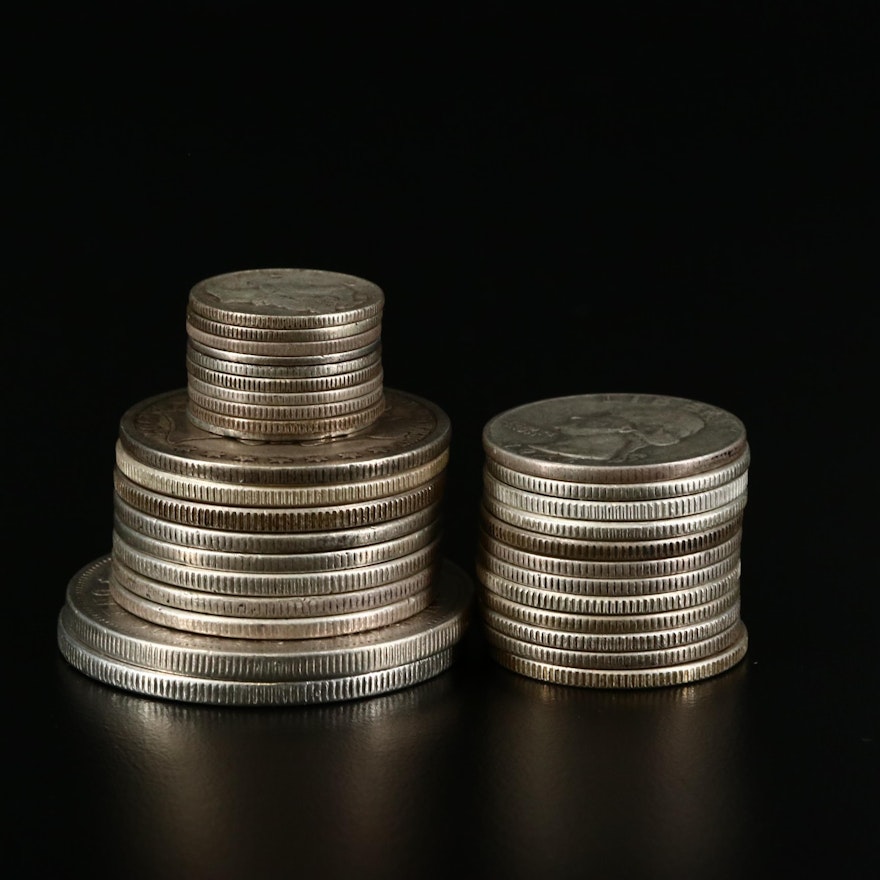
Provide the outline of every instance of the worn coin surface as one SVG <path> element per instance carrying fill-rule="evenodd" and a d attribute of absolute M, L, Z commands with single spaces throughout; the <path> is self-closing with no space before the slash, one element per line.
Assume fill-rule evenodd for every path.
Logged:
<path fill-rule="evenodd" d="M 247 327 L 293 329 L 329 327 L 363 321 L 380 314 L 384 306 L 384 291 L 374 283 L 350 274 L 303 268 L 279 267 L 230 272 L 206 278 L 193 286 L 189 292 L 188 308 L 211 321 Z"/>
<path fill-rule="evenodd" d="M 173 674 L 235 682 L 281 683 L 357 675 L 387 669 L 432 656 L 456 645 L 471 622 L 474 584 L 461 568 L 444 558 L 434 581 L 432 602 L 421 612 L 395 624 L 366 631 L 322 639 L 288 640 L 260 640 L 223 638 L 184 632 L 152 623 L 125 610 L 109 595 L 110 559 L 108 554 L 81 568 L 69 581 L 65 602 L 59 614 L 59 632 L 87 650 L 126 665 Z"/>
<path fill-rule="evenodd" d="M 156 470 L 191 478 L 236 484 L 280 485 L 284 487 L 361 481 L 403 472 L 436 458 L 450 446 L 451 423 L 447 414 L 434 403 L 414 394 L 385 387 L 385 406 L 380 416 L 364 430 L 342 438 L 281 442 L 245 441 L 207 431 L 194 424 L 187 416 L 188 393 L 185 387 L 148 398 L 130 407 L 120 419 L 118 442 L 132 458 Z"/>
<path fill-rule="evenodd" d="M 684 478 L 726 466 L 744 454 L 747 447 L 745 426 L 738 417 L 716 406 L 683 398 L 652 394 L 607 393 L 566 396 L 531 402 L 496 415 L 485 424 L 481 438 L 486 455 L 511 470 L 553 480 L 610 484 L 627 484 Z"/>

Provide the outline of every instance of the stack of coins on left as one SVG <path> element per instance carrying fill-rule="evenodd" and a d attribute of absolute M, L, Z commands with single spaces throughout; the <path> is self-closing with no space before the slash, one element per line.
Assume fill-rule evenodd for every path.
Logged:
<path fill-rule="evenodd" d="M 191 385 L 141 401 L 123 414 L 116 442 L 112 551 L 73 575 L 58 620 L 58 646 L 69 663 L 92 678 L 138 693 L 190 702 L 235 705 L 283 705 L 339 701 L 396 690 L 435 676 L 450 666 L 469 621 L 474 588 L 468 575 L 440 555 L 442 503 L 450 437 L 449 417 L 429 400 L 381 384 L 378 323 L 384 295 L 375 285 L 348 275 L 291 269 L 231 273 L 201 282 L 189 293 L 188 326 L 197 300 L 219 329 L 260 325 L 263 332 L 335 330 L 326 339 L 349 339 L 362 334 L 359 321 L 372 321 L 371 340 L 346 351 L 332 344 L 325 363 L 315 351 L 303 354 L 302 339 L 290 337 L 291 353 L 284 356 L 282 338 L 272 339 L 274 363 L 252 362 L 255 353 L 234 350 L 225 360 L 208 353 L 202 335 L 196 351 L 192 323 L 187 361 Z M 354 408 L 355 422 L 340 422 L 338 412 L 321 404 L 321 391 L 359 386 L 372 402 Z M 313 402 L 290 406 L 247 395 L 253 381 L 307 384 L 257 394 L 308 394 Z M 233 392 L 234 413 L 216 404 L 228 399 L 218 391 L 194 396 L 209 380 L 205 358 L 214 358 L 215 388 Z"/>

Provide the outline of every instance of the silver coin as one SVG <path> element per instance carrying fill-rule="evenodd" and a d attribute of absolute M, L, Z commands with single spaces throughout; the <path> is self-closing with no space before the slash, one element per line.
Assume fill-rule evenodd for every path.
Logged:
<path fill-rule="evenodd" d="M 451 667 L 458 656 L 453 649 L 446 649 L 430 656 L 386 669 L 337 678 L 291 681 L 255 682 L 201 678 L 153 670 L 127 664 L 86 648 L 61 629 L 58 634 L 58 644 L 61 653 L 70 665 L 89 678 L 118 689 L 154 698 L 197 704 L 243 707 L 270 707 L 323 704 L 362 699 L 411 687 L 436 677 Z"/>
<path fill-rule="evenodd" d="M 714 563 L 684 571 L 660 576 L 604 578 L 558 575 L 516 565 L 502 560 L 481 548 L 476 565 L 503 582 L 509 582 L 536 590 L 540 595 L 545 592 L 609 598 L 618 597 L 641 597 L 657 594 L 668 594 L 705 586 L 733 575 L 738 580 L 742 565 L 739 552 L 732 552 Z"/>
<path fill-rule="evenodd" d="M 740 550 L 743 530 L 737 529 L 731 538 L 714 546 L 696 552 L 657 559 L 645 559 L 618 561 L 567 559 L 539 554 L 513 547 L 496 539 L 481 529 L 479 535 L 480 547 L 494 557 L 517 566 L 551 574 L 572 577 L 603 579 L 632 578 L 649 578 L 685 572 L 711 565 Z"/>
<path fill-rule="evenodd" d="M 221 321 L 215 321 L 205 317 L 190 307 L 186 313 L 186 322 L 203 333 L 240 340 L 258 341 L 279 343 L 288 342 L 315 342 L 335 340 L 357 335 L 379 327 L 381 323 L 381 314 L 355 321 L 323 327 L 291 328 L 246 327 Z"/>
<path fill-rule="evenodd" d="M 480 591 L 479 600 L 481 608 L 487 608 L 509 620 L 529 625 L 537 629 L 562 633 L 630 635 L 649 633 L 688 628 L 698 624 L 717 620 L 732 609 L 739 613 L 741 595 L 737 578 L 728 590 L 716 598 L 705 603 L 667 611 L 644 614 L 581 614 L 543 609 L 507 599 L 489 589 Z"/>
<path fill-rule="evenodd" d="M 619 632 L 609 633 L 577 632 L 541 627 L 510 617 L 487 605 L 482 606 L 480 610 L 481 617 L 487 626 L 509 638 L 557 650 L 590 653 L 622 653 L 643 656 L 704 642 L 730 629 L 739 620 L 740 606 L 737 601 L 713 618 L 677 627 L 646 632 L 626 633 Z"/>
<path fill-rule="evenodd" d="M 699 606 L 714 601 L 740 589 L 740 572 L 739 567 L 716 580 L 699 583 L 688 587 L 661 593 L 606 595 L 599 593 L 565 593 L 522 584 L 505 579 L 478 563 L 476 567 L 477 579 L 483 590 L 488 590 L 508 600 L 543 610 L 580 615 L 643 615 L 663 613 Z"/>
<path fill-rule="evenodd" d="M 186 546 L 146 535 L 126 525 L 118 515 L 114 514 L 113 529 L 126 545 L 146 555 L 197 568 L 231 572 L 328 572 L 375 565 L 411 554 L 441 537 L 441 525 L 439 521 L 431 522 L 417 530 L 390 540 L 363 546 L 338 550 L 321 550 L 313 552 L 282 553 L 234 552 Z"/>
<path fill-rule="evenodd" d="M 191 350 L 207 356 L 217 361 L 266 367 L 309 366 L 344 363 L 358 361 L 376 351 L 381 343 L 381 336 L 357 348 L 329 351 L 322 348 L 315 354 L 270 353 L 246 351 L 234 351 L 224 347 L 213 345 L 204 337 L 198 339 L 190 332 L 187 339 L 187 344 Z M 358 336 L 357 341 L 362 341 Z"/>
<path fill-rule="evenodd" d="M 366 408 L 340 416 L 296 419 L 258 419 L 247 416 L 233 416 L 206 409 L 195 400 L 193 395 L 189 395 L 187 410 L 188 418 L 196 425 L 210 432 L 239 439 L 275 441 L 288 440 L 328 439 L 355 433 L 370 426 L 381 414 L 384 408 L 384 394 L 378 401 Z"/>
<path fill-rule="evenodd" d="M 439 526 L 442 514 L 440 501 L 405 516 L 363 527 L 320 531 L 274 533 L 270 531 L 255 532 L 233 531 L 176 524 L 138 510 L 113 494 L 113 514 L 115 523 L 122 523 L 143 536 L 169 545 L 236 554 L 308 554 L 320 552 L 342 554 L 347 558 L 358 558 L 358 552 L 373 545 L 404 538 L 430 526 Z"/>
<path fill-rule="evenodd" d="M 380 586 L 416 573 L 431 566 L 438 558 L 441 538 L 436 538 L 424 546 L 406 555 L 366 566 L 335 571 L 221 571 L 177 563 L 147 554 L 126 543 L 117 531 L 112 532 L 112 548 L 113 566 L 120 564 L 147 578 L 178 587 L 233 596 L 261 596 L 265 597 L 326 595 Z"/>
<path fill-rule="evenodd" d="M 422 592 L 430 587 L 434 576 L 434 567 L 427 567 L 411 575 L 373 587 L 341 592 L 337 591 L 317 595 L 297 596 L 234 596 L 176 587 L 138 574 L 114 561 L 110 575 L 112 584 L 148 601 L 183 611 L 227 617 L 275 619 L 311 618 L 331 615 L 355 613 L 390 605 Z"/>
<path fill-rule="evenodd" d="M 474 584 L 462 569 L 447 559 L 442 559 L 433 585 L 434 599 L 424 611 L 388 627 L 323 639 L 289 640 L 278 641 L 222 638 L 184 632 L 151 623 L 126 611 L 111 597 L 109 589 L 110 555 L 104 556 L 83 567 L 68 583 L 65 602 L 59 616 L 59 627 L 75 642 L 96 653 L 132 666 L 202 678 L 275 683 L 333 678 L 394 668 L 454 647 L 464 635 L 472 617 Z"/>
<path fill-rule="evenodd" d="M 729 522 L 744 513 L 748 495 L 744 492 L 726 505 L 696 514 L 668 519 L 656 520 L 628 521 L 571 519 L 537 514 L 501 503 L 487 495 L 483 496 L 481 504 L 492 517 L 519 529 L 551 537 L 578 539 L 588 538 L 595 541 L 636 541 L 669 539 L 708 531 L 722 524 Z"/>
<path fill-rule="evenodd" d="M 189 382 L 195 379 L 216 390 L 222 388 L 237 393 L 274 396 L 285 395 L 297 395 L 304 404 L 318 399 L 321 395 L 340 396 L 347 394 L 357 394 L 361 385 L 376 381 L 383 381 L 383 364 L 378 358 L 371 366 L 330 375 L 311 377 L 295 377 L 248 376 L 208 368 L 197 363 L 188 356 L 185 364 Z"/>
<path fill-rule="evenodd" d="M 380 287 L 370 281 L 348 274 L 300 268 L 265 268 L 227 273 L 204 279 L 190 289 L 187 307 L 196 313 L 223 324 L 282 329 L 318 328 L 349 324 L 380 315 L 384 306 L 384 294 Z"/>
<path fill-rule="evenodd" d="M 322 340 L 300 341 L 257 341 L 204 332 L 187 319 L 186 326 L 186 333 L 191 340 L 203 346 L 224 352 L 274 358 L 293 359 L 319 357 L 344 353 L 359 352 L 380 340 L 382 328 L 381 322 L 354 335 Z"/>
<path fill-rule="evenodd" d="M 744 473 L 727 483 L 712 489 L 685 496 L 635 501 L 596 501 L 561 499 L 513 488 L 499 481 L 484 469 L 483 478 L 483 494 L 503 504 L 537 514 L 565 519 L 632 522 L 650 520 L 664 520 L 693 515 L 721 507 L 738 498 L 748 490 L 748 472 Z"/>
<path fill-rule="evenodd" d="M 433 591 L 429 588 L 380 607 L 367 610 L 310 617 L 276 618 L 255 618 L 200 613 L 181 610 L 147 600 L 123 588 L 116 579 L 111 577 L 109 587 L 112 598 L 130 613 L 156 624 L 189 632 L 224 637 L 273 640 L 322 638 L 359 632 L 386 626 L 406 619 L 429 607 Z"/>
<path fill-rule="evenodd" d="M 737 620 L 732 626 L 720 633 L 699 641 L 669 648 L 643 651 L 582 651 L 548 647 L 508 636 L 488 625 L 482 626 L 487 643 L 497 653 L 510 654 L 550 665 L 594 671 L 601 670 L 630 670 L 672 666 L 704 659 L 730 648 L 741 640 L 744 630 L 743 621 Z"/>
<path fill-rule="evenodd" d="M 324 403 L 314 403 L 302 405 L 258 404 L 226 399 L 201 392 L 194 382 L 188 382 L 187 391 L 190 404 L 197 406 L 199 410 L 216 414 L 255 423 L 282 421 L 299 422 L 321 422 L 330 421 L 371 410 L 381 402 L 384 409 L 384 388 L 382 383 L 375 384 L 369 389 L 360 389 L 362 393 L 355 396 Z"/>
<path fill-rule="evenodd" d="M 746 430 L 741 420 L 725 410 L 703 402 L 655 394 L 608 393 L 575 395 L 530 402 L 496 415 L 485 424 L 481 439 L 486 456 L 513 470 L 543 478 L 577 482 L 627 484 L 683 478 L 720 468 L 739 458 L 746 451 Z"/>
<path fill-rule="evenodd" d="M 565 686 L 598 689 L 645 689 L 676 686 L 693 683 L 719 675 L 733 668 L 746 656 L 748 648 L 748 633 L 746 628 L 740 623 L 740 636 L 730 646 L 714 655 L 693 661 L 648 669 L 624 670 L 598 670 L 562 666 L 512 654 L 490 646 L 489 653 L 499 665 L 517 674 L 543 682 Z"/>
<path fill-rule="evenodd" d="M 360 370 L 382 364 L 382 345 L 371 346 L 369 351 L 357 357 L 345 357 L 322 360 L 314 363 L 304 363 L 299 359 L 281 364 L 256 364 L 234 361 L 224 356 L 216 357 L 206 351 L 200 351 L 187 337 L 186 348 L 186 366 L 189 371 L 196 367 L 234 377 L 270 380 L 302 381 L 347 376 Z"/>
<path fill-rule="evenodd" d="M 678 479 L 626 484 L 578 482 L 545 478 L 519 472 L 487 457 L 484 463 L 485 470 L 498 481 L 514 488 L 530 493 L 568 499 L 604 502 L 619 501 L 639 501 L 670 498 L 695 494 L 717 488 L 732 481 L 747 471 L 751 456 L 750 449 L 747 444 L 741 455 L 721 467 L 698 474 Z"/>
<path fill-rule="evenodd" d="M 450 447 L 451 423 L 447 414 L 435 404 L 416 395 L 385 387 L 385 409 L 373 424 L 356 435 L 330 440 L 303 440 L 278 443 L 253 442 L 218 436 L 193 424 L 186 415 L 188 396 L 185 388 L 153 396 L 129 408 L 120 419 L 118 440 L 132 458 L 158 470 L 191 478 L 238 484 L 295 486 L 356 482 L 403 472 L 434 459 Z"/>
<path fill-rule="evenodd" d="M 506 523 L 493 516 L 485 507 L 481 507 L 479 521 L 481 529 L 489 536 L 507 545 L 539 555 L 561 559 L 618 562 L 661 559 L 686 555 L 712 548 L 728 540 L 743 528 L 743 518 L 741 514 L 706 531 L 667 538 L 647 540 L 592 540 L 590 532 L 585 532 L 582 538 L 548 536 Z"/>
<path fill-rule="evenodd" d="M 272 508 L 217 505 L 178 499 L 148 490 L 132 482 L 117 468 L 113 468 L 114 491 L 124 502 L 142 512 L 170 522 L 190 526 L 247 532 L 260 531 L 283 532 L 322 531 L 363 527 L 408 515 L 443 500 L 446 475 L 444 471 L 427 483 L 394 495 L 359 503 L 316 507 L 284 507 Z"/>
<path fill-rule="evenodd" d="M 296 408 L 329 406 L 378 393 L 383 387 L 383 374 L 380 368 L 372 377 L 366 379 L 359 384 L 311 392 L 298 391 L 294 392 L 282 391 L 257 391 L 242 387 L 241 382 L 217 384 L 204 381 L 191 372 L 187 381 L 187 392 L 198 394 L 205 398 L 241 405 L 269 407 L 280 407 L 283 412 Z M 320 413 L 323 415 L 334 413 Z"/>
<path fill-rule="evenodd" d="M 118 440 L 116 446 L 116 464 L 120 472 L 137 485 L 178 499 L 225 505 L 251 507 L 307 507 L 368 501 L 393 495 L 418 487 L 441 474 L 447 466 L 449 454 L 445 449 L 434 459 L 411 469 L 386 476 L 349 483 L 335 483 L 319 486 L 298 485 L 290 486 L 233 484 L 168 473 L 143 464 L 132 457 Z"/>

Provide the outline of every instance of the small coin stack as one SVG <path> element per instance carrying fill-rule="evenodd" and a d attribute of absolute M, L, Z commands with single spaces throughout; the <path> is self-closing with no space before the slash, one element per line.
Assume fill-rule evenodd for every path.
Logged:
<path fill-rule="evenodd" d="M 279 347 L 272 364 L 229 358 L 225 369 L 194 342 L 191 329 L 187 359 L 190 385 L 143 400 L 122 414 L 115 450 L 112 549 L 108 555 L 84 567 L 71 579 L 58 621 L 58 643 L 67 661 L 89 676 L 138 693 L 190 702 L 238 705 L 300 704 L 357 698 L 396 690 L 434 676 L 450 666 L 468 621 L 473 588 L 469 577 L 440 554 L 442 501 L 449 453 L 450 422 L 443 410 L 419 396 L 382 386 L 377 333 L 366 355 L 358 343 L 350 370 L 334 345 L 325 363 L 314 353 L 302 364 L 298 337 L 286 359 Z M 227 329 L 257 323 L 265 330 L 346 327 L 381 314 L 381 290 L 358 278 L 304 270 L 258 270 L 208 278 L 190 292 L 189 322 L 195 300 Z M 380 401 L 354 410 L 358 421 L 342 423 L 338 411 L 321 408 L 320 391 L 374 384 L 379 376 Z M 224 400 L 216 389 L 229 388 L 241 408 L 224 412 L 194 404 L 194 389 L 211 385 L 210 400 Z M 247 397 L 252 386 L 254 395 L 313 395 L 314 404 L 254 403 Z M 373 358 L 370 379 L 363 376 L 363 358 Z M 359 396 L 375 398 L 375 389 Z"/>
<path fill-rule="evenodd" d="M 208 431 L 239 438 L 260 440 L 315 439 L 346 435 L 371 425 L 385 407 L 380 343 L 384 292 L 376 285 L 363 279 L 319 270 L 299 270 L 294 279 L 288 269 L 231 273 L 204 280 L 191 288 L 186 313 L 189 418 Z M 291 302 L 308 299 L 309 306 L 291 310 Z"/>
<path fill-rule="evenodd" d="M 591 688 L 646 688 L 688 683 L 716 675 L 739 663 L 747 651 L 747 631 L 740 615 L 741 542 L 750 452 L 743 423 L 730 413 L 706 403 L 664 395 L 611 393 L 559 397 L 529 403 L 496 415 L 485 424 L 482 438 L 485 455 L 477 566 L 480 612 L 490 653 L 504 668 L 541 681 Z"/>

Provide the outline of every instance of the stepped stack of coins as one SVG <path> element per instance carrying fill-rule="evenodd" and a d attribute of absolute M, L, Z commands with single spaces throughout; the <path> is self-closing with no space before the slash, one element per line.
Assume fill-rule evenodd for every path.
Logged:
<path fill-rule="evenodd" d="M 469 621 L 473 584 L 464 572 L 440 555 L 442 503 L 451 432 L 450 420 L 438 406 L 416 395 L 381 385 L 381 407 L 367 405 L 347 427 L 318 403 L 295 418 L 285 403 L 278 418 L 263 418 L 273 404 L 249 402 L 246 379 L 301 384 L 320 402 L 321 376 L 292 375 L 291 371 L 329 369 L 328 375 L 372 387 L 382 367 L 374 360 L 371 379 L 364 379 L 362 346 L 355 347 L 357 367 L 337 373 L 340 348 L 331 345 L 326 363 L 313 353 L 307 363 L 256 364 L 230 359 L 229 364 L 260 368 L 258 378 L 232 367 L 223 371 L 244 407 L 235 416 L 202 418 L 193 401 L 193 385 L 156 395 L 129 408 L 121 418 L 115 452 L 112 543 L 110 553 L 79 570 L 70 581 L 58 621 L 58 644 L 67 661 L 90 677 L 139 693 L 190 702 L 238 705 L 300 704 L 357 698 L 399 689 L 434 676 L 450 666 Z M 358 278 L 303 270 L 257 270 L 204 280 L 191 291 L 190 301 L 210 302 L 232 327 L 232 313 L 260 325 L 347 327 L 380 314 L 381 291 Z M 191 348 L 186 353 L 191 384 L 197 353 Z M 379 351 L 376 334 L 369 358 Z"/>
<path fill-rule="evenodd" d="M 485 424 L 482 439 L 485 454 L 477 568 L 479 611 L 490 652 L 499 664 L 517 673 L 545 682 L 592 688 L 648 688 L 692 682 L 718 674 L 739 663 L 747 651 L 747 630 L 740 616 L 741 541 L 750 452 L 743 423 L 731 413 L 699 401 L 652 394 L 609 393 L 577 395 L 534 401 L 496 415 Z"/>

